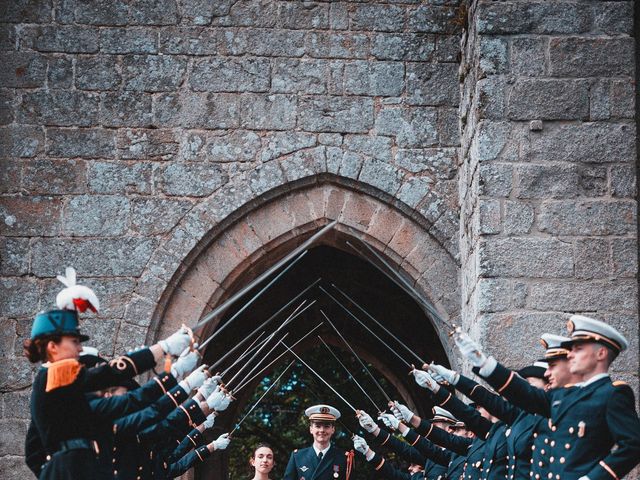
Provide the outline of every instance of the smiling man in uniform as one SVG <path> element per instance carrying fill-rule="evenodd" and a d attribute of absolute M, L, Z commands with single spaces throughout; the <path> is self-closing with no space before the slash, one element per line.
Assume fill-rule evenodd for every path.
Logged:
<path fill-rule="evenodd" d="M 335 432 L 335 422 L 340 416 L 340 411 L 328 405 L 316 405 L 305 410 L 305 415 L 310 419 L 309 431 L 313 438 L 313 445 L 307 448 L 296 450 L 292 453 L 284 475 L 284 480 L 324 480 L 343 479 L 348 480 L 350 471 L 347 467 L 349 455 L 331 443 L 332 436 Z"/>

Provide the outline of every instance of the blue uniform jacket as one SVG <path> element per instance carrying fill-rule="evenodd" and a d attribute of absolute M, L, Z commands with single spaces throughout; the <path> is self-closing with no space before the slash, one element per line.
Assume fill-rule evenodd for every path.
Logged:
<path fill-rule="evenodd" d="M 347 453 L 338 449 L 335 445 L 332 445 L 319 463 L 317 456 L 313 447 L 296 450 L 291 454 L 284 476 L 284 480 L 323 480 L 346 479 Z"/>
<path fill-rule="evenodd" d="M 505 431 L 507 454 L 507 474 L 510 479 L 517 478 L 528 478 L 531 467 L 532 447 L 534 440 L 534 435 L 542 421 L 542 416 L 531 414 L 507 401 L 502 397 L 493 393 L 462 374 L 455 388 L 461 392 L 469 398 L 482 406 L 493 415 L 510 426 Z"/>
<path fill-rule="evenodd" d="M 535 452 L 541 456 L 532 466 L 533 476 L 542 472 L 555 478 L 569 479 L 587 476 L 592 480 L 610 480 L 624 477 L 640 460 L 640 423 L 635 408 L 635 402 L 632 389 L 622 382 L 612 382 L 608 376 L 597 380 L 583 387 L 576 386 L 555 389 L 545 392 L 532 386 L 513 372 L 499 364 L 487 380 L 499 392 L 515 404 L 528 411 L 548 417 L 549 439 L 543 452 Z"/>

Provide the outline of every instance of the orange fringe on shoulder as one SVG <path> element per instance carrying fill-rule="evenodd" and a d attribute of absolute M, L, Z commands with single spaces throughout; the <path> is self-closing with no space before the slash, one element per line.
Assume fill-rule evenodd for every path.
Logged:
<path fill-rule="evenodd" d="M 58 388 L 67 386 L 73 383 L 76 379 L 82 367 L 78 360 L 74 359 L 65 359 L 49 364 L 47 368 L 47 382 L 45 391 L 48 392 Z"/>

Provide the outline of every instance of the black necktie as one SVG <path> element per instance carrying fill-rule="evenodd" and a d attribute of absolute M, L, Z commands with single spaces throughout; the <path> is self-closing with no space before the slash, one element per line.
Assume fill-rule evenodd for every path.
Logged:
<path fill-rule="evenodd" d="M 323 452 L 319 452 L 318 455 L 318 461 L 321 462 L 323 457 Z"/>

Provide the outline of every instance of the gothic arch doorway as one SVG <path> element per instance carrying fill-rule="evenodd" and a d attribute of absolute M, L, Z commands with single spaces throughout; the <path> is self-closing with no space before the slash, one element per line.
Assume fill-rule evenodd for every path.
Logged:
<path fill-rule="evenodd" d="M 317 278 L 327 290 L 335 283 L 425 360 L 448 364 L 447 355 L 449 349 L 446 329 L 434 322 L 411 297 L 345 243 L 366 242 L 383 255 L 426 298 L 434 305 L 441 317 L 451 322 L 457 320 L 459 308 L 458 289 L 458 267 L 447 250 L 431 237 L 425 228 L 395 208 L 369 195 L 336 185 L 322 184 L 285 192 L 246 214 L 208 241 L 172 281 L 156 311 L 154 329 L 156 337 L 188 320 L 200 318 L 272 265 L 333 218 L 340 222 L 331 232 L 320 239 L 296 265 L 206 348 L 204 359 L 209 364 L 242 339 L 260 323 Z M 369 365 L 391 396 L 407 403 L 424 415 L 432 406 L 407 375 L 408 367 L 383 344 L 368 333 L 329 298 L 315 287 L 307 298 L 318 300 L 316 304 L 284 330 L 292 343 L 321 321 L 321 308 L 338 328 L 359 356 Z M 215 434 L 230 430 L 245 410 L 263 376 L 244 388 L 230 408 L 216 420 Z M 209 461 L 189 474 L 190 478 L 227 479 L 229 454 L 212 455 Z M 295 350 L 321 364 L 330 357 L 319 353 L 323 346 L 313 334 Z M 325 323 L 319 330 L 323 338 L 343 360 L 353 357 L 332 329 Z M 243 305 L 242 300 L 209 325 L 201 334 L 204 339 L 221 327 Z M 418 362 L 378 328 L 376 332 L 409 363 Z M 353 395 L 353 405 L 377 413 L 363 394 Z M 353 412 L 335 396 L 329 396 L 332 402 L 353 420 Z M 364 388 L 375 388 L 363 372 L 352 372 Z M 342 302 L 364 322 L 368 319 L 343 297 Z M 288 360 L 286 355 L 263 375 L 267 376 Z M 268 326 L 272 332 L 286 317 L 281 316 Z M 280 454 L 279 463 L 286 463 L 287 458 Z M 377 404 L 385 403 L 378 392 Z M 259 290 L 247 293 L 247 299 Z"/>

